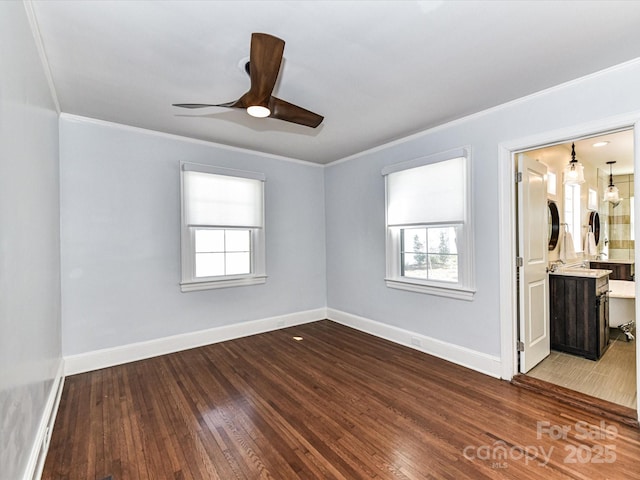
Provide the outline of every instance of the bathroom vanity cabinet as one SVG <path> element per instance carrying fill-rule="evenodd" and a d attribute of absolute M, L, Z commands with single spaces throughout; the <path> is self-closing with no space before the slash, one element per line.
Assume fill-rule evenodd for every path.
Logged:
<path fill-rule="evenodd" d="M 611 262 L 597 260 L 599 261 L 590 261 L 590 268 L 595 269 L 606 269 L 612 271 L 609 278 L 613 280 L 617 280 L 634 281 L 634 262 L 611 261 Z"/>
<path fill-rule="evenodd" d="M 592 360 L 597 360 L 602 356 L 609 344 L 609 306 L 608 302 L 609 278 L 607 274 L 598 277 L 558 275 L 549 275 L 550 295 L 550 325 L 551 345 L 552 349 L 582 356 Z"/>

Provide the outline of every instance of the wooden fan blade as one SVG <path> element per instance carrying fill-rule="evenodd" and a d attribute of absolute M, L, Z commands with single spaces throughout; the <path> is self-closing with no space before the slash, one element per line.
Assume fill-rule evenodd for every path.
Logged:
<path fill-rule="evenodd" d="M 186 104 L 172 104 L 172 106 L 191 109 L 203 108 L 210 107 L 219 106 L 221 105 L 205 104 L 193 104 L 190 103 Z"/>
<path fill-rule="evenodd" d="M 250 61 L 250 71 L 251 85 L 250 90 L 246 95 L 247 106 L 254 105 L 261 105 L 266 106 L 273 90 L 278 76 L 283 55 L 285 42 L 278 38 L 268 34 L 260 33 L 253 33 L 251 38 Z"/>
<path fill-rule="evenodd" d="M 272 96 L 269 102 L 269 108 L 271 111 L 270 118 L 274 118 L 310 127 L 315 128 L 323 121 L 324 117 L 298 106 Z"/>
<path fill-rule="evenodd" d="M 173 106 L 192 109 L 212 107 L 242 108 L 245 108 L 249 105 L 245 103 L 245 97 L 248 95 L 246 94 L 238 100 L 225 103 L 221 104 L 172 104 Z"/>

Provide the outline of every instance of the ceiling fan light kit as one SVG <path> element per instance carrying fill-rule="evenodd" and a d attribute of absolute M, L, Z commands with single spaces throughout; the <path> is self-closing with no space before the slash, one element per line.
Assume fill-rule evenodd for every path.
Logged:
<path fill-rule="evenodd" d="M 283 56 L 285 42 L 277 37 L 263 33 L 253 33 L 251 39 L 250 61 L 247 70 L 251 80 L 250 89 L 236 101 L 219 104 L 172 104 L 175 106 L 189 109 L 212 107 L 241 108 L 246 110 L 249 115 L 259 118 L 274 118 L 288 122 L 315 128 L 323 121 L 324 117 L 298 106 L 272 96 L 273 91 L 279 72 Z"/>
<path fill-rule="evenodd" d="M 246 108 L 247 112 L 247 113 L 252 116 L 258 118 L 265 118 L 270 116 L 271 112 L 268 107 L 266 107 L 259 105 L 253 105 Z"/>

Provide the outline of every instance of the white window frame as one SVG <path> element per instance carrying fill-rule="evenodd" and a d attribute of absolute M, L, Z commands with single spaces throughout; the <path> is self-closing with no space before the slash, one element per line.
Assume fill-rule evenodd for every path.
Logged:
<path fill-rule="evenodd" d="M 471 163 L 471 147 L 463 147 L 435 154 L 388 166 L 382 170 L 382 174 L 385 178 L 385 216 L 386 238 L 386 273 L 385 282 L 387 287 L 414 292 L 471 301 L 474 297 L 475 292 L 474 283 L 473 235 L 472 214 Z M 463 157 L 465 174 L 464 183 L 465 188 L 464 209 L 464 217 L 462 222 L 432 222 L 426 221 L 419 224 L 396 226 L 389 226 L 388 215 L 389 195 L 388 186 L 388 175 L 392 173 L 455 159 Z M 401 229 L 413 227 L 427 228 L 441 226 L 455 226 L 457 235 L 458 269 L 458 282 L 452 282 L 429 279 L 421 279 L 402 276 L 401 255 Z"/>
<path fill-rule="evenodd" d="M 180 283 L 181 291 L 185 292 L 261 284 L 266 283 L 265 256 L 264 198 L 264 184 L 266 180 L 265 174 L 184 162 L 180 162 L 181 208 L 181 267 L 182 279 Z M 262 192 L 262 228 L 220 225 L 205 225 L 191 226 L 187 224 L 187 217 L 185 209 L 185 171 L 193 171 L 210 174 L 252 179 L 261 181 L 263 185 Z M 196 277 L 195 258 L 195 233 L 199 229 L 250 230 L 251 266 L 251 273 L 238 275 L 227 275 L 211 277 Z"/>

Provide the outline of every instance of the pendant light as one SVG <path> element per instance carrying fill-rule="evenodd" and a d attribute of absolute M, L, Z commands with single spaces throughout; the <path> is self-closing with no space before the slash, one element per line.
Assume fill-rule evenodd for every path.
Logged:
<path fill-rule="evenodd" d="M 605 191 L 604 198 L 603 200 L 609 202 L 613 204 L 618 204 L 622 200 L 619 194 L 619 190 L 613 183 L 612 169 L 612 165 L 616 163 L 616 161 L 609 161 L 605 163 L 607 163 L 610 167 L 609 185 Z"/>
<path fill-rule="evenodd" d="M 583 165 L 576 160 L 575 148 L 575 144 L 572 143 L 572 151 L 571 155 L 572 159 L 564 169 L 564 184 L 581 184 L 585 182 L 584 173 L 584 169 Z"/>

